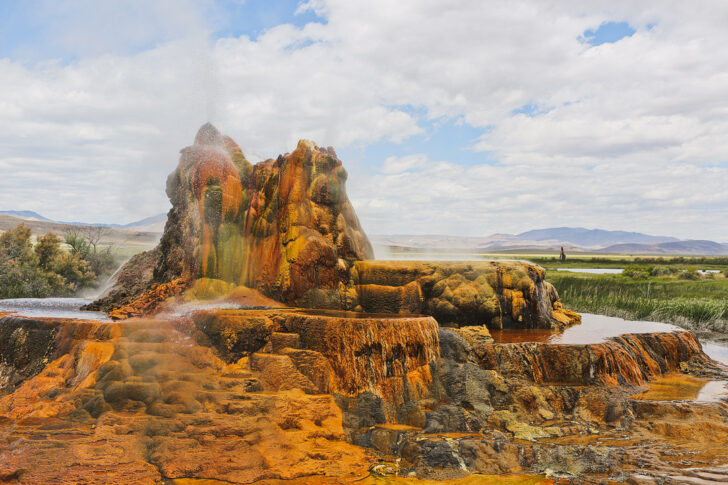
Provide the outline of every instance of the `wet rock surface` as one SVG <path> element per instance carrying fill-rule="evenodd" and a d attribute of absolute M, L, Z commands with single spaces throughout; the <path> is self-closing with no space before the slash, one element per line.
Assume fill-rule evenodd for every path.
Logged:
<path fill-rule="evenodd" d="M 161 483 L 165 480 L 218 480 L 224 483 L 252 483 L 267 480 L 324 480 L 319 483 L 344 483 L 384 476 L 455 480 L 472 475 L 518 475 L 526 483 L 535 474 L 551 474 L 564 483 L 669 483 L 673 475 L 702 480 L 723 473 L 722 464 L 728 460 L 728 405 L 724 401 L 696 402 L 651 399 L 640 394 L 659 375 L 692 375 L 691 381 L 725 376 L 725 370 L 706 358 L 691 333 L 627 335 L 599 345 L 493 344 L 484 327 L 441 329 L 431 317 L 398 317 L 302 312 L 295 309 L 223 310 L 207 309 L 166 320 L 132 319 L 123 323 L 54 321 L 5 317 L 18 328 L 32 330 L 42 323 L 54 329 L 54 345 L 47 364 L 37 374 L 24 376 L 0 400 L 0 476 L 8 483 Z M 598 366 L 629 356 L 629 364 Z M 559 383 L 543 377 L 557 371 Z M 613 360 L 600 360 L 600 355 L 611 354 Z"/>
<path fill-rule="evenodd" d="M 247 359 L 228 365 L 209 347 L 197 346 L 192 339 L 168 321 L 132 320 L 120 327 L 123 333 L 108 341 L 89 340 L 49 364 L 43 372 L 25 381 L 15 392 L 0 399 L 2 433 L 0 471 L 5 481 L 24 483 L 89 483 L 99 480 L 105 483 L 161 483 L 162 478 L 200 477 L 246 483 L 266 478 L 286 479 L 310 475 L 361 477 L 372 463 L 368 451 L 345 442 L 340 410 L 331 394 L 305 393 L 299 385 L 266 393 L 257 373 Z"/>

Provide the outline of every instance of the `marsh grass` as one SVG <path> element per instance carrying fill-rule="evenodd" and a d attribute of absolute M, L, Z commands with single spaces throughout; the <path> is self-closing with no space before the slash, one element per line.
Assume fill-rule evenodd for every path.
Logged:
<path fill-rule="evenodd" d="M 669 322 L 692 329 L 728 333 L 728 279 L 723 277 L 714 279 L 686 280 L 671 278 L 652 277 L 647 280 L 636 280 L 620 275 L 566 275 L 555 272 L 549 272 L 546 277 L 556 288 L 564 304 L 577 311 L 623 317 L 631 319 Z"/>
<path fill-rule="evenodd" d="M 592 256 L 580 254 L 568 255 L 566 262 L 560 262 L 557 256 L 547 255 L 538 255 L 522 256 L 522 258 L 547 268 L 623 268 L 630 265 L 660 267 L 668 267 L 679 269 L 695 268 L 700 269 L 716 269 L 723 270 L 728 268 L 728 256 L 645 256 L 611 255 Z"/>

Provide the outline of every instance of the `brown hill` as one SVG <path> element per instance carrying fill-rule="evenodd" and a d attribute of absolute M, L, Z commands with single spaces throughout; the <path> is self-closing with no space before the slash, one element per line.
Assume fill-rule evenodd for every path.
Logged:
<path fill-rule="evenodd" d="M 69 231 L 79 231 L 92 226 L 72 225 L 49 221 L 28 220 L 6 215 L 0 215 L 0 232 L 4 232 L 17 226 L 23 224 L 31 228 L 34 236 L 40 236 L 52 232 L 60 236 Z M 160 233 L 111 228 L 108 228 L 102 243 L 118 246 L 152 247 L 159 241 Z"/>

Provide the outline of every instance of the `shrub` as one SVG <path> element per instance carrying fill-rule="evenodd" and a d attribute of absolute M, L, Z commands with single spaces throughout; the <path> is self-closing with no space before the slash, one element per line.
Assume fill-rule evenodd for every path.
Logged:
<path fill-rule="evenodd" d="M 634 279 L 639 280 L 643 280 L 647 279 L 651 276 L 653 269 L 652 267 L 647 267 L 636 265 L 628 265 L 622 270 L 622 275 Z"/>
<path fill-rule="evenodd" d="M 86 259 L 90 253 L 91 255 L 91 246 L 88 242 L 80 233 L 73 231 L 67 231 L 64 236 L 65 243 L 70 247 L 70 253 L 78 255 L 82 258 Z"/>
<path fill-rule="evenodd" d="M 667 276 L 675 274 L 679 271 L 677 268 L 670 266 L 656 266 L 652 268 L 651 273 L 652 276 Z"/>
<path fill-rule="evenodd" d="M 51 271 L 47 271 L 40 264 L 41 256 L 45 264 L 50 264 L 50 258 L 54 253 L 53 247 L 54 242 L 52 237 L 45 238 L 40 250 L 40 255 L 33 251 L 31 239 L 31 229 L 22 224 L 0 235 L 0 298 L 43 297 L 54 295 L 66 295 L 71 291 L 63 277 Z"/>
<path fill-rule="evenodd" d="M 82 259 L 76 254 L 65 253 L 55 260 L 53 271 L 62 277 L 71 291 L 73 291 L 93 285 L 96 279 L 96 275 L 88 262 Z"/>
<path fill-rule="evenodd" d="M 22 224 L 0 235 L 0 298 L 9 298 L 63 296 L 69 295 L 78 290 L 95 284 L 98 275 L 109 273 L 114 269 L 114 259 L 110 248 L 102 249 L 98 248 L 99 239 L 87 240 L 83 235 L 76 233 L 67 233 L 64 238 L 66 243 L 70 246 L 70 252 L 64 252 L 61 246 L 61 239 L 51 232 L 39 238 L 33 249 L 30 229 Z"/>
<path fill-rule="evenodd" d="M 90 226 L 77 231 L 68 231 L 64 236 L 65 241 L 70 247 L 70 252 L 75 255 L 88 262 L 95 275 L 99 276 L 111 274 L 116 267 L 116 262 L 112 252 L 112 247 L 108 246 L 102 249 L 101 242 L 108 230 L 108 228 L 97 226 Z"/>
<path fill-rule="evenodd" d="M 38 259 L 38 263 L 41 268 L 48 270 L 62 254 L 61 241 L 59 237 L 52 233 L 49 233 L 39 238 L 35 247 L 34 251 Z"/>
<path fill-rule="evenodd" d="M 98 276 L 109 275 L 116 269 L 116 261 L 111 251 L 112 247 L 107 247 L 98 251 L 92 250 L 84 259 L 88 262 L 93 273 Z"/>
<path fill-rule="evenodd" d="M 697 280 L 701 277 L 699 273 L 695 270 L 684 270 L 678 274 L 679 279 L 690 280 Z"/>
<path fill-rule="evenodd" d="M 14 261 L 18 264 L 23 264 L 32 263 L 34 259 L 34 255 L 32 250 L 31 231 L 28 227 L 21 223 L 20 225 L 13 229 L 7 231 L 0 236 L 0 261 L 5 262 Z"/>

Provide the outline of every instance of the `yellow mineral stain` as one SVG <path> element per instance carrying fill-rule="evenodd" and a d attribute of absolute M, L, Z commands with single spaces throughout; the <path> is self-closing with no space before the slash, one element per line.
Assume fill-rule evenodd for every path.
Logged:
<path fill-rule="evenodd" d="M 542 475 L 482 475 L 474 474 L 463 478 L 447 480 L 421 480 L 416 478 L 404 477 L 370 475 L 366 477 L 346 479 L 318 476 L 311 476 L 288 480 L 264 480 L 253 482 L 257 485 L 322 485 L 354 483 L 364 485 L 440 485 L 444 484 L 459 485 L 555 485 L 557 482 Z M 175 485 L 228 485 L 232 482 L 215 480 L 182 478 L 169 481 Z"/>
<path fill-rule="evenodd" d="M 728 397 L 728 388 L 726 388 L 726 382 L 705 380 L 682 374 L 670 374 L 652 381 L 649 385 L 648 390 L 635 396 L 632 399 L 645 400 L 670 401 L 694 401 L 711 402 L 719 400 L 720 396 L 724 396 Z"/>
<path fill-rule="evenodd" d="M 386 423 L 384 424 L 379 424 L 374 426 L 375 428 L 380 429 L 390 430 L 397 431 L 420 431 L 423 429 L 418 427 L 401 424 Z"/>

